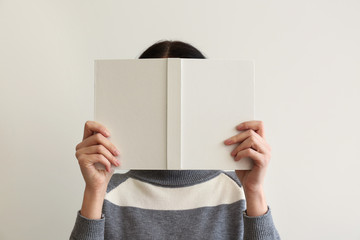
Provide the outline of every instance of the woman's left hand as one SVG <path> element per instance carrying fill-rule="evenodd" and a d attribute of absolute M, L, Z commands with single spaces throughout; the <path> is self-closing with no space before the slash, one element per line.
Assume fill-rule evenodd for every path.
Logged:
<path fill-rule="evenodd" d="M 244 189 L 247 199 L 261 201 L 256 205 L 262 208 L 259 212 L 263 212 L 266 204 L 263 189 L 263 185 L 267 167 L 271 157 L 271 146 L 265 141 L 264 126 L 262 121 L 248 121 L 240 124 L 235 128 L 242 132 L 226 140 L 224 143 L 228 145 L 239 143 L 237 147 L 230 153 L 238 162 L 241 158 L 250 157 L 253 161 L 253 168 L 250 170 L 237 170 L 235 171 Z M 248 213 L 249 211 L 249 205 L 248 207 Z"/>

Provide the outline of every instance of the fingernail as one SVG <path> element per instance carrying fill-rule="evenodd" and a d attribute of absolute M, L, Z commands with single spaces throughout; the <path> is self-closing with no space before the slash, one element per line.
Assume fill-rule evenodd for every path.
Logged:
<path fill-rule="evenodd" d="M 116 161 L 118 165 L 116 166 L 120 166 L 120 161 L 118 160 Z"/>
<path fill-rule="evenodd" d="M 106 130 L 105 129 L 105 134 L 108 136 L 110 136 L 110 133 Z"/>
<path fill-rule="evenodd" d="M 121 154 L 120 153 L 117 149 L 114 151 L 116 156 Z"/>
<path fill-rule="evenodd" d="M 232 144 L 232 140 L 230 139 L 229 139 L 225 141 L 225 144 Z"/>

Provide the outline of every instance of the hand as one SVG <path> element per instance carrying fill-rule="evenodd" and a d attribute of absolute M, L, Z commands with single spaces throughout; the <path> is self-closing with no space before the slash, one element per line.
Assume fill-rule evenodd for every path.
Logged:
<path fill-rule="evenodd" d="M 86 189 L 93 192 L 100 191 L 104 192 L 106 189 L 114 170 L 111 165 L 119 166 L 120 162 L 114 157 L 120 154 L 116 147 L 106 138 L 110 136 L 110 134 L 107 129 L 102 125 L 94 121 L 86 121 L 84 129 L 83 141 L 76 146 L 76 157 L 79 163 L 83 177 L 86 183 Z M 99 163 L 105 166 L 106 170 L 102 169 L 97 169 L 96 166 Z"/>
<path fill-rule="evenodd" d="M 230 154 L 238 161 L 245 157 L 250 157 L 253 161 L 253 168 L 250 170 L 237 170 L 235 171 L 244 189 L 248 204 L 248 215 L 260 215 L 266 212 L 267 206 L 265 200 L 263 189 L 263 185 L 267 167 L 271 157 L 271 146 L 265 141 L 264 126 L 262 121 L 248 121 L 242 123 L 235 128 L 242 132 L 230 138 L 224 142 L 227 145 L 231 145 L 236 143 L 240 143 Z M 250 202 L 247 200 L 253 200 L 257 202 Z M 251 208 L 249 212 L 249 207 Z"/>

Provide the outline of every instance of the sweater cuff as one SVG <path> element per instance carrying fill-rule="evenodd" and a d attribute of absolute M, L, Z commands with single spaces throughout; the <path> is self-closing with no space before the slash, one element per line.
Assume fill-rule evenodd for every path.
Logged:
<path fill-rule="evenodd" d="M 71 234 L 71 239 L 75 239 L 80 240 L 80 239 L 93 240 L 103 240 L 104 238 L 105 219 L 105 215 L 103 214 L 101 215 L 101 219 L 89 219 L 81 215 L 80 210 L 77 212 L 77 216 L 76 220 L 75 225 Z"/>
<path fill-rule="evenodd" d="M 270 207 L 268 205 L 268 210 L 264 215 L 258 216 L 248 216 L 245 211 L 243 212 L 244 226 L 244 239 L 280 239 L 280 238 L 274 224 L 271 213 Z"/>

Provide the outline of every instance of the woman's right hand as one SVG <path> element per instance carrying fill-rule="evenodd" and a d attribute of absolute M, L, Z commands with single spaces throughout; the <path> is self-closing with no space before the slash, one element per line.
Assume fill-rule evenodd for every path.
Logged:
<path fill-rule="evenodd" d="M 83 177 L 86 183 L 86 188 L 92 191 L 106 191 L 107 186 L 114 172 L 114 170 L 111 165 L 119 166 L 120 162 L 114 157 L 120 154 L 119 150 L 106 138 L 110 136 L 110 134 L 106 127 L 97 122 L 93 121 L 88 121 L 85 123 L 83 139 L 76 147 L 76 157 L 80 166 Z M 99 163 L 103 165 L 107 169 L 100 169 L 96 167 Z"/>

